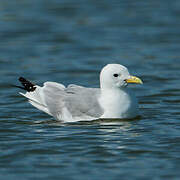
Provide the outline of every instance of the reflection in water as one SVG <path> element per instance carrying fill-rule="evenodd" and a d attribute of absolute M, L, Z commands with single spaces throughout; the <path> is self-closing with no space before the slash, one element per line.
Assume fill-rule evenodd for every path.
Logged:
<path fill-rule="evenodd" d="M 117 151 L 117 149 L 125 149 L 126 147 L 125 143 L 124 145 L 124 140 L 134 138 L 140 136 L 140 133 L 136 132 L 137 131 L 133 132 L 133 123 L 129 122 L 102 122 L 104 123 L 100 123 L 101 126 L 103 126 L 99 129 L 101 136 L 100 135 L 102 141 L 104 142 L 103 147 L 108 149 L 108 150 L 113 152 L 114 154 L 114 151 Z M 113 141 L 113 145 L 112 147 L 112 143 L 108 143 Z"/>

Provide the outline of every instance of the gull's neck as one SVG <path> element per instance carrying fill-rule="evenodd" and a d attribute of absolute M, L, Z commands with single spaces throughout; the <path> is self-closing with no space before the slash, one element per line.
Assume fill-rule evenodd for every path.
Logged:
<path fill-rule="evenodd" d="M 131 97 L 130 92 L 128 89 L 129 88 L 123 87 L 119 88 L 115 87 L 110 87 L 112 88 L 101 88 L 101 95 L 100 97 L 101 101 L 106 102 L 105 104 L 107 104 L 109 106 L 116 106 L 116 104 L 126 104 L 126 102 L 130 101 Z"/>
<path fill-rule="evenodd" d="M 126 87 L 116 88 L 118 87 L 113 87 L 109 88 L 101 86 L 101 92 L 102 94 L 106 93 L 104 94 L 109 93 L 111 92 L 112 94 L 112 92 L 115 93 L 127 92 L 128 90 L 128 88 Z"/>

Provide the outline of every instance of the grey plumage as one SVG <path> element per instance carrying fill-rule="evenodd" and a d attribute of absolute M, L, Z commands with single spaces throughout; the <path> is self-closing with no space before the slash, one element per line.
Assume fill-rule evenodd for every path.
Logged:
<path fill-rule="evenodd" d="M 86 88 L 81 86 L 73 85 L 69 85 L 66 89 L 63 85 L 56 83 L 52 82 L 48 82 L 43 85 L 45 85 L 43 91 L 45 99 L 44 99 L 47 106 L 51 114 L 57 118 L 63 114 L 62 110 L 64 112 L 66 107 L 72 116 L 73 117 L 85 117 L 83 118 L 90 117 L 97 118 L 101 116 L 103 113 L 102 109 L 99 104 L 98 99 L 98 98 L 100 94 L 100 89 L 96 88 Z"/>
<path fill-rule="evenodd" d="M 28 98 L 30 103 L 37 108 L 55 117 L 56 119 L 61 120 L 72 121 L 72 119 L 76 119 L 78 120 L 80 119 L 89 120 L 93 119 L 98 118 L 103 114 L 103 110 L 100 105 L 98 101 L 98 99 L 100 95 L 100 89 L 96 88 L 88 88 L 81 86 L 73 85 L 73 84 L 66 87 L 63 85 L 59 83 L 53 82 L 46 82 L 43 87 L 37 86 L 35 86 L 36 90 L 32 92 L 26 92 L 26 94 L 21 93 L 19 93 Z"/>

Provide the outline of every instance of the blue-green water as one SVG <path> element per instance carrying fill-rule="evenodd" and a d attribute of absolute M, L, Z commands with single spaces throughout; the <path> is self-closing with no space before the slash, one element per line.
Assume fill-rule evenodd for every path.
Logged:
<path fill-rule="evenodd" d="M 180 179 L 180 83 L 179 79 L 180 75 L 180 1 L 176 0 L 172 1 L 159 0 L 141 1 L 122 0 L 118 1 L 70 0 L 1 0 L 0 5 L 0 179 L 14 180 L 18 179 L 33 179 L 89 180 L 102 179 L 106 180 L 131 179 L 164 179 Z M 37 110 L 27 103 L 25 99 L 18 94 L 18 89 L 12 88 L 8 84 L 16 84 L 18 76 L 23 76 L 40 85 L 46 81 L 53 81 L 60 82 L 66 85 L 72 83 L 92 87 L 99 87 L 99 71 L 107 63 L 119 63 L 128 67 L 131 74 L 139 76 L 144 82 L 144 86 L 132 86 L 139 100 L 141 112 L 141 118 L 131 121 L 107 121 L 83 122 L 64 124 L 59 123 L 47 115 Z"/>

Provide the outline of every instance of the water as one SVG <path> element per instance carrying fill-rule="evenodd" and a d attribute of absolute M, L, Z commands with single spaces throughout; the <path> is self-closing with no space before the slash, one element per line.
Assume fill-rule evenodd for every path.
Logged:
<path fill-rule="evenodd" d="M 102 179 L 108 180 L 125 179 L 179 179 L 180 173 L 180 85 L 179 81 L 180 73 L 180 34 L 179 14 L 180 4 L 179 0 L 169 1 L 160 0 L 138 1 L 123 0 L 119 1 L 68 0 L 21 0 L 5 1 L 1 0 L 0 5 L 0 99 L 0 179 L 73 179 L 83 180 Z M 8 84 L 16 84 L 18 76 L 23 76 L 40 85 L 45 81 L 54 81 L 61 82 L 66 85 L 72 83 L 94 87 L 99 87 L 98 75 L 100 70 L 105 64 L 114 62 L 126 65 L 131 73 L 140 77 L 144 82 L 144 86 L 131 86 L 139 100 L 141 112 L 141 118 L 130 121 L 100 121 L 63 124 L 56 122 L 52 118 L 29 105 L 24 98 L 19 95 L 17 89 L 13 88 Z"/>

